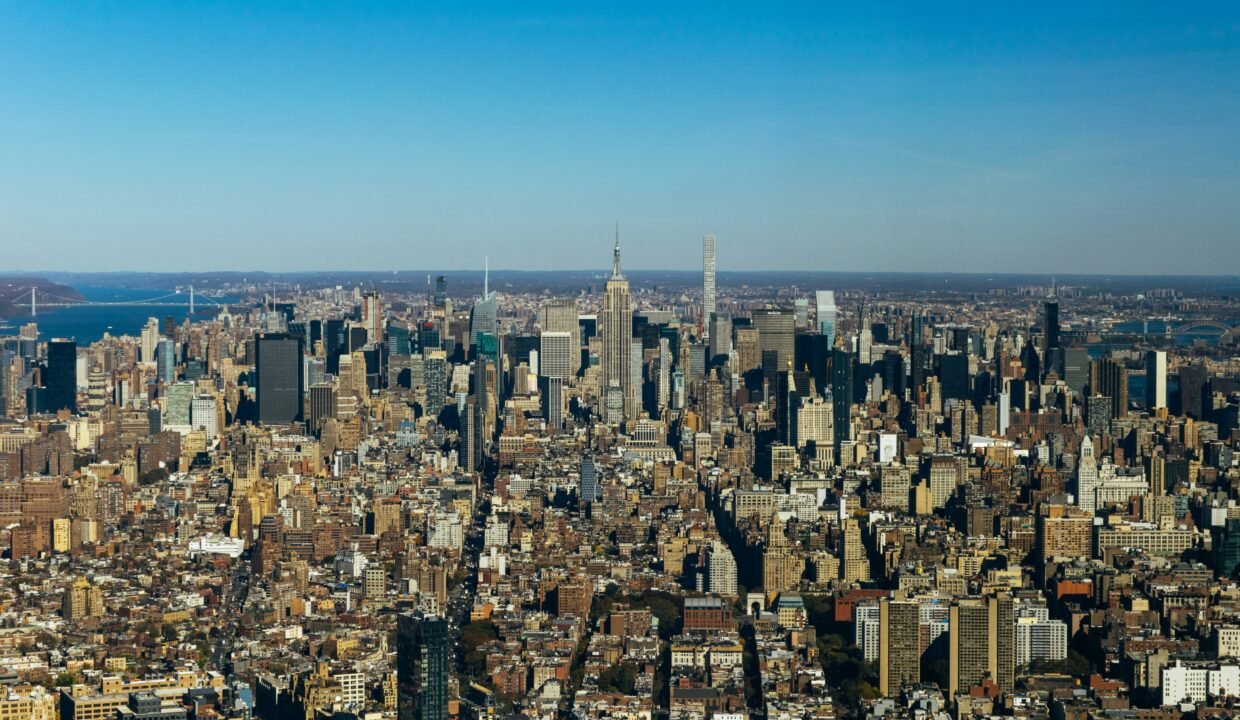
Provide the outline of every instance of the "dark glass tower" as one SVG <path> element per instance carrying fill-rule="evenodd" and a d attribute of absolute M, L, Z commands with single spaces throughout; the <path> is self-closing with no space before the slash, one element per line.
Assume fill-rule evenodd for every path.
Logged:
<path fill-rule="evenodd" d="M 65 408 L 76 413 L 76 370 L 77 362 L 76 343 L 71 340 L 55 339 L 48 342 L 47 359 L 47 373 L 44 384 L 46 391 L 44 396 L 45 406 L 40 409 L 54 413 Z"/>
<path fill-rule="evenodd" d="M 851 439 L 851 405 L 853 392 L 852 385 L 852 364 L 850 355 L 841 346 L 832 349 L 832 387 L 834 444 L 836 460 L 838 464 L 843 443 Z"/>
<path fill-rule="evenodd" d="M 282 334 L 270 334 L 258 338 L 256 342 L 257 410 L 259 422 L 265 425 L 284 425 L 303 421 L 304 376 L 303 343 L 300 338 Z"/>
<path fill-rule="evenodd" d="M 601 496 L 596 467 L 593 459 L 590 455 L 586 455 L 581 458 L 580 467 L 579 496 L 580 502 L 597 502 Z"/>
<path fill-rule="evenodd" d="M 1049 300 L 1044 303 L 1043 326 L 1043 350 L 1047 351 L 1060 348 L 1059 333 L 1059 307 L 1057 301 Z"/>
<path fill-rule="evenodd" d="M 397 645 L 398 720 L 448 720 L 448 677 L 450 657 L 450 645 L 447 621 L 436 616 L 417 613 L 401 614 L 398 620 Z"/>

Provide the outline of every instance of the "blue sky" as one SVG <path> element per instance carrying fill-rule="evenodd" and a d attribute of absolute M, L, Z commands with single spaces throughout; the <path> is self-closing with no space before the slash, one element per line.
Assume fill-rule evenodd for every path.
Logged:
<path fill-rule="evenodd" d="M 720 269 L 1033 272 L 1240 273 L 1240 5 L 1232 3 L 954 3 L 862 4 L 592 3 L 538 4 L 320 3 L 0 2 L 0 266 L 16 269 L 109 270 L 462 268 L 480 266 L 527 269 L 602 268 L 609 264 L 613 223 L 619 219 L 627 268 L 699 268 L 701 234 L 717 234 Z"/>

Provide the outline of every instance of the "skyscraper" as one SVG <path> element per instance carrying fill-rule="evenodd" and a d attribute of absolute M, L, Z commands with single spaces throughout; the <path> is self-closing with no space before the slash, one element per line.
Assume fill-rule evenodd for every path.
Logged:
<path fill-rule="evenodd" d="M 1076 467 L 1077 481 L 1077 505 L 1082 509 L 1092 514 L 1096 512 L 1097 507 L 1096 492 L 1099 480 L 1098 464 L 1095 455 L 1092 441 L 1087 434 L 1082 440 Z"/>
<path fill-rule="evenodd" d="M 1059 340 L 1059 307 L 1057 301 L 1053 300 L 1048 300 L 1044 303 L 1042 336 L 1044 353 L 1060 347 Z"/>
<path fill-rule="evenodd" d="M 552 332 L 562 332 L 571 334 L 574 338 L 574 346 L 580 345 L 580 333 L 578 325 L 578 315 L 576 299 L 570 298 L 556 298 L 544 302 L 541 308 L 540 326 L 543 333 Z"/>
<path fill-rule="evenodd" d="M 258 337 L 255 344 L 256 373 L 257 377 L 256 401 L 259 423 L 266 425 L 284 425 L 303 421 L 304 374 L 303 344 L 301 339 L 287 334 L 269 334 Z"/>
<path fill-rule="evenodd" d="M 910 600 L 893 600 L 884 598 L 880 605 L 879 670 L 879 692 L 887 697 L 898 696 L 903 686 L 920 681 L 920 609 L 917 602 Z"/>
<path fill-rule="evenodd" d="M 1009 692 L 1013 689 L 1015 672 L 1015 621 L 1013 600 L 1008 594 L 983 598 L 965 598 L 954 603 L 950 611 L 949 646 L 949 691 L 952 696 L 960 692 L 966 692 L 988 676 L 1003 690 Z"/>
<path fill-rule="evenodd" d="M 724 542 L 716 540 L 710 543 L 707 553 L 708 587 L 709 592 L 723 595 L 737 595 L 737 565 L 733 555 Z"/>
<path fill-rule="evenodd" d="M 614 249 L 612 273 L 605 286 L 601 317 L 602 355 L 602 393 L 605 398 L 613 387 L 620 389 L 623 400 L 623 419 L 635 418 L 639 405 L 638 388 L 632 387 L 632 374 L 629 367 L 632 357 L 632 310 L 629 284 L 621 272 L 620 247 L 617 233 Z"/>
<path fill-rule="evenodd" d="M 1165 351 L 1149 350 L 1146 354 L 1145 360 L 1146 370 L 1146 411 L 1152 413 L 1158 409 L 1167 407 L 1167 355 Z"/>
<path fill-rule="evenodd" d="M 478 349 L 478 333 L 496 334 L 497 322 L 497 299 L 495 293 L 489 291 L 489 271 L 484 282 L 483 296 L 474 304 L 471 311 L 469 331 L 469 349 L 471 357 L 476 356 Z"/>
<path fill-rule="evenodd" d="M 450 644 L 447 621 L 436 616 L 417 613 L 406 613 L 398 617 L 397 649 L 398 720 L 445 720 L 449 717 L 448 706 L 448 680 L 450 656 Z"/>
<path fill-rule="evenodd" d="M 563 424 L 563 380 L 559 377 L 539 377 L 539 388 L 541 409 L 550 434 L 556 434 L 561 428 Z"/>
<path fill-rule="evenodd" d="M 716 305 L 715 288 L 715 265 L 716 239 L 714 235 L 704 235 L 703 240 L 703 296 L 702 319 L 704 323 L 709 323 L 712 316 L 715 312 Z M 711 337 L 711 331 L 715 329 L 708 326 L 706 330 L 707 337 Z"/>
<path fill-rule="evenodd" d="M 52 413 L 65 409 L 76 413 L 76 400 L 77 384 L 76 380 L 77 364 L 76 342 L 68 339 L 54 339 L 48 342 L 47 357 L 47 374 L 44 384 L 46 391 L 44 398 L 45 405 L 39 410 Z"/>
<path fill-rule="evenodd" d="M 753 325 L 758 330 L 760 350 L 764 353 L 773 351 L 773 366 L 767 367 L 764 363 L 764 377 L 774 386 L 776 373 L 787 368 L 789 362 L 795 359 L 795 323 L 792 311 L 785 309 L 760 309 L 753 312 Z"/>
<path fill-rule="evenodd" d="M 722 312 L 713 312 L 707 319 L 709 324 L 708 341 L 709 354 L 708 362 L 713 362 L 717 357 L 730 355 L 732 348 L 732 318 L 730 313 Z"/>
<path fill-rule="evenodd" d="M 157 378 L 166 385 L 172 384 L 176 380 L 175 363 L 175 345 L 172 340 L 164 338 L 157 341 L 156 354 Z"/>
<path fill-rule="evenodd" d="M 828 337 L 828 343 L 833 345 L 835 340 L 835 329 L 837 317 L 837 310 L 835 302 L 834 291 L 828 290 L 821 290 L 816 292 L 817 318 L 819 333 Z"/>
<path fill-rule="evenodd" d="M 362 294 L 362 322 L 367 332 L 368 342 L 377 343 L 382 342 L 384 329 L 382 296 L 376 291 L 370 290 Z"/>
<path fill-rule="evenodd" d="M 1128 391 L 1128 370 L 1122 362 L 1114 360 L 1110 357 L 1105 357 L 1091 364 L 1091 394 L 1105 396 L 1111 399 L 1111 419 L 1127 417 L 1129 400 Z"/>
<path fill-rule="evenodd" d="M 541 335 L 539 341 L 539 369 L 538 374 L 544 377 L 567 378 L 576 374 L 577 366 L 580 360 L 573 334 L 566 332 L 556 331 L 552 332 L 544 331 Z"/>
<path fill-rule="evenodd" d="M 596 467 L 592 456 L 584 455 L 580 462 L 579 502 L 596 502 L 601 498 L 601 494 Z"/>
<path fill-rule="evenodd" d="M 852 439 L 851 407 L 852 403 L 852 369 L 850 356 L 838 343 L 832 352 L 832 387 L 834 442 L 836 461 L 839 462 L 844 443 Z"/>

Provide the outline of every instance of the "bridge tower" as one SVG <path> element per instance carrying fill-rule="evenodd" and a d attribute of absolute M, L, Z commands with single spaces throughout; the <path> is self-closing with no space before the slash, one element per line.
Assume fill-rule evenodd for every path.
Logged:
<path fill-rule="evenodd" d="M 194 312 L 194 286 L 191 284 L 189 287 L 189 313 L 192 319 Z"/>
<path fill-rule="evenodd" d="M 37 314 L 37 287 L 31 287 L 31 316 L 36 318 Z"/>

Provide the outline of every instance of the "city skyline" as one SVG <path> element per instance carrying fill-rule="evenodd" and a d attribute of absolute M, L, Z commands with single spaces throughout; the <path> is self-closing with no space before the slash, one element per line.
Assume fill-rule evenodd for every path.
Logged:
<path fill-rule="evenodd" d="M 878 9 L 778 7 L 713 15 L 681 14 L 650 6 L 419 11 L 381 3 L 364 9 L 243 8 L 226 3 L 208 9 L 12 6 L 0 10 L 0 64 L 7 101 L 0 111 L 0 230 L 12 268 L 46 268 L 52 256 L 67 270 L 173 270 L 172 247 L 204 248 L 195 261 L 202 269 L 366 269 L 409 257 L 409 265 L 464 267 L 485 253 L 498 269 L 595 269 L 613 218 L 620 217 L 631 270 L 697 267 L 701 234 L 719 236 L 719 273 L 758 266 L 764 269 L 1202 274 L 1240 265 L 1235 206 L 1240 26 L 1228 5 L 1176 9 L 1115 4 L 944 12 L 899 5 Z"/>

